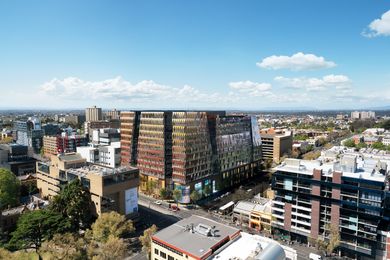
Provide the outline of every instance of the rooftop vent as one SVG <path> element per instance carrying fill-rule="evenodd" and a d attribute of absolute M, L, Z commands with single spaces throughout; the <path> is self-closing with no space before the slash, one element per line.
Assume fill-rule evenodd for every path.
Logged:
<path fill-rule="evenodd" d="M 215 226 L 212 227 L 201 223 L 195 227 L 195 232 L 204 236 L 210 237 L 215 237 Z"/>

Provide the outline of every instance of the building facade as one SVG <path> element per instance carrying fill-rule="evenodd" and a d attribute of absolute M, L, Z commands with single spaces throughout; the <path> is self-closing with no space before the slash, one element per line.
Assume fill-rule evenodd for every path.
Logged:
<path fill-rule="evenodd" d="M 85 113 L 86 117 L 86 121 L 88 122 L 92 122 L 99 121 L 103 119 L 102 110 L 101 108 L 96 108 L 98 107 L 94 106 L 90 108 L 86 108 Z"/>
<path fill-rule="evenodd" d="M 105 212 L 114 211 L 124 215 L 131 215 L 137 213 L 138 209 L 138 196 L 139 174 L 138 169 L 130 166 L 124 166 L 117 168 L 111 168 L 98 165 L 87 165 L 86 159 L 82 158 L 80 154 L 74 153 L 69 153 L 56 156 L 51 156 L 51 160 L 49 163 L 41 162 L 37 162 L 37 184 L 41 197 L 47 198 L 51 198 L 59 193 L 63 185 L 77 178 L 80 179 L 81 183 L 90 191 L 92 203 L 91 208 L 92 213 L 97 216 Z"/>
<path fill-rule="evenodd" d="M 262 140 L 262 151 L 264 159 L 272 160 L 275 162 L 279 163 L 281 158 L 282 157 L 291 153 L 293 144 L 293 138 L 292 131 L 276 130 L 273 128 L 268 129 L 261 129 L 260 133 Z"/>
<path fill-rule="evenodd" d="M 43 135 L 44 133 L 41 127 L 41 123 L 39 118 L 34 117 L 30 117 L 28 120 L 24 121 L 16 121 L 14 124 L 14 129 L 16 136 L 16 143 L 27 146 L 31 148 L 32 148 L 33 152 L 39 154 L 43 146 Z"/>
<path fill-rule="evenodd" d="M 275 192 L 275 198 L 273 202 L 272 214 L 274 219 L 272 223 L 273 229 L 289 235 L 295 239 L 306 241 L 319 239 L 326 240 L 332 226 L 340 233 L 340 244 L 339 248 L 343 255 L 361 259 L 388 259 L 390 255 L 386 250 L 390 217 L 389 162 L 367 158 L 362 158 L 356 155 L 343 155 L 341 161 L 323 164 L 319 161 L 304 161 L 293 159 L 288 159 L 274 170 L 277 171 L 273 174 L 272 187 Z"/>
<path fill-rule="evenodd" d="M 121 149 L 120 146 L 120 142 L 113 143 L 109 145 L 100 145 L 90 144 L 89 146 L 85 146 L 77 147 L 77 151 L 81 156 L 87 160 L 87 162 L 101 165 L 113 168 L 120 167 L 121 162 L 120 159 L 120 153 Z"/>
<path fill-rule="evenodd" d="M 261 142 L 257 122 L 250 117 L 236 116 L 226 116 L 224 112 L 184 111 L 170 111 L 144 112 L 137 111 L 133 112 L 121 112 L 121 142 L 122 164 L 136 165 L 140 169 L 141 181 L 141 189 L 146 191 L 148 182 L 154 182 L 156 192 L 161 188 L 182 190 L 182 203 L 188 203 L 190 191 L 196 190 L 200 192 L 206 190 L 211 193 L 237 184 L 259 172 L 261 161 Z"/>
<path fill-rule="evenodd" d="M 86 146 L 87 144 L 87 138 L 84 136 L 73 134 L 69 135 L 65 133 L 60 134 L 62 135 L 52 136 L 44 136 L 43 139 L 43 143 L 44 153 L 46 156 L 55 155 L 68 152 L 76 152 L 76 148 L 80 146 Z"/>

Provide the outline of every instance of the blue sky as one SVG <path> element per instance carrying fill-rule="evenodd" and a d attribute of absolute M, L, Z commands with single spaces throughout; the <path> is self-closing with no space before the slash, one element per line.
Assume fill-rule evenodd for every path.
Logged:
<path fill-rule="evenodd" d="M 390 2 L 386 1 L 234 1 L 157 1 L 14 1 L 0 1 L 0 107 L 25 108 L 81 108 L 95 104 L 104 108 L 185 109 L 252 109 L 304 107 L 327 109 L 377 107 L 390 105 L 390 14 Z"/>

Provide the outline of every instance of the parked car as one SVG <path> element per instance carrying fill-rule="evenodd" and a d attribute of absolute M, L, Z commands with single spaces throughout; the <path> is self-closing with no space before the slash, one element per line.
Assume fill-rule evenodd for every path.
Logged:
<path fill-rule="evenodd" d="M 158 201 L 153 202 L 158 205 L 162 205 L 162 201 L 160 200 L 156 200 Z"/>

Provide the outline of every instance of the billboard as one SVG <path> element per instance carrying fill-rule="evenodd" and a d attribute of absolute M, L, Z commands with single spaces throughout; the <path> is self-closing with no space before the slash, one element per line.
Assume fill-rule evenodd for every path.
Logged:
<path fill-rule="evenodd" d="M 138 193 L 137 188 L 132 188 L 125 191 L 125 213 L 126 215 L 129 214 L 136 212 L 138 212 Z"/>

